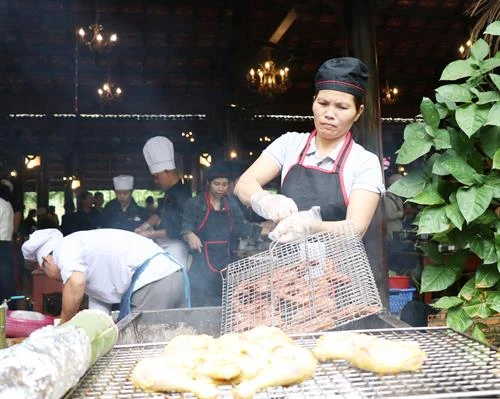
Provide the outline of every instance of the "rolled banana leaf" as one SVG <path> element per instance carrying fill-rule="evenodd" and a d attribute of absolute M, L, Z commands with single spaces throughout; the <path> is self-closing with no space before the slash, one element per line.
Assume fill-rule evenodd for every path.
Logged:
<path fill-rule="evenodd" d="M 75 327 L 84 330 L 89 338 L 91 346 L 91 357 L 90 366 L 94 365 L 97 360 L 110 351 L 117 341 L 118 337 L 118 329 L 112 318 L 104 312 L 97 310 L 82 310 L 66 323 L 61 326 L 61 328 Z"/>
<path fill-rule="evenodd" d="M 80 312 L 71 320 L 59 327 L 48 326 L 35 331 L 22 343 L 0 351 L 0 399 L 54 399 L 59 398 L 79 381 L 84 374 L 99 358 L 110 350 L 116 342 L 118 335 L 118 329 L 110 317 L 101 311 L 85 310 Z"/>

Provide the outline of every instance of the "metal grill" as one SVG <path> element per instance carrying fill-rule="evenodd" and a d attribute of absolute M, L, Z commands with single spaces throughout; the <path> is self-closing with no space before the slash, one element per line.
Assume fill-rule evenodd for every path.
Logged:
<path fill-rule="evenodd" d="M 382 310 L 381 301 L 362 241 L 353 226 L 345 222 L 337 232 L 321 233 L 309 236 L 303 241 L 272 246 L 269 251 L 245 258 L 229 265 L 223 286 L 222 321 L 221 333 L 241 332 L 259 325 L 276 326 L 288 333 L 301 333 L 327 330 Z"/>
<path fill-rule="evenodd" d="M 270 388 L 257 394 L 254 399 L 349 398 L 451 398 L 496 397 L 500 394 L 500 358 L 497 351 L 466 336 L 445 328 L 361 330 L 361 332 L 393 340 L 415 340 L 427 352 L 428 358 L 419 371 L 380 376 L 370 372 L 361 371 L 351 366 L 345 361 L 326 362 L 318 365 L 313 378 L 295 386 Z M 79 385 L 66 395 L 66 398 L 167 398 L 171 399 L 186 398 L 196 398 L 191 394 L 163 393 L 150 394 L 134 389 L 129 379 L 132 370 L 138 359 L 159 355 L 167 343 L 157 343 L 124 346 L 117 346 L 107 355 L 98 361 L 82 380 Z M 322 333 L 292 335 L 299 345 L 312 349 Z M 220 386 L 219 390 L 221 398 L 231 398 L 231 386 Z"/>

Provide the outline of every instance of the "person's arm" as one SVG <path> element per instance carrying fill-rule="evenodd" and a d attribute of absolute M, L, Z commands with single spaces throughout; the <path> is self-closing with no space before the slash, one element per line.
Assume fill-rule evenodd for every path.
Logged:
<path fill-rule="evenodd" d="M 85 275 L 83 272 L 73 271 L 63 287 L 62 294 L 62 299 L 61 324 L 71 319 L 77 313 L 79 309 L 84 295 L 85 285 Z"/>
<path fill-rule="evenodd" d="M 280 167 L 269 156 L 262 154 L 240 177 L 234 189 L 235 194 L 244 205 L 250 206 L 250 202 L 251 196 L 257 192 L 262 191 L 264 186 L 280 174 Z"/>

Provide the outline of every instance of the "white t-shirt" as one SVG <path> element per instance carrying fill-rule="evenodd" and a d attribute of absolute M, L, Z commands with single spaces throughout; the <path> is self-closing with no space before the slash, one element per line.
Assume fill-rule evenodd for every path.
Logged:
<path fill-rule="evenodd" d="M 0 241 L 11 241 L 12 239 L 14 223 L 13 224 L 14 214 L 13 209 L 10 203 L 4 199 L 0 198 Z"/>
<path fill-rule="evenodd" d="M 85 292 L 89 297 L 89 308 L 98 308 L 108 311 L 111 304 L 120 302 L 123 295 L 130 285 L 132 277 L 136 269 L 155 254 L 165 251 L 151 240 L 129 231 L 114 229 L 96 229 L 98 230 L 79 231 L 62 238 L 61 243 L 53 252 L 54 260 L 60 269 L 63 282 L 68 280 L 73 271 L 84 272 L 86 280 Z M 179 264 L 165 256 L 156 256 L 141 274 L 134 286 L 134 291 L 152 282 L 168 276 L 181 268 Z"/>
<path fill-rule="evenodd" d="M 381 194 L 385 192 L 382 175 L 382 168 L 378 157 L 374 154 L 366 150 L 355 142 L 344 165 L 343 174 L 343 180 L 348 197 L 353 190 L 364 190 Z M 268 146 L 262 153 L 274 160 L 281 169 L 281 184 L 292 166 L 298 163 L 299 156 L 304 148 L 311 133 L 305 133 L 289 132 L 279 137 Z M 314 140 L 311 140 L 309 149 L 304 159 L 304 165 L 309 166 L 315 166 L 326 171 L 332 171 L 334 161 L 343 145 L 343 141 L 333 150 L 326 156 L 321 158 L 317 152 Z"/>

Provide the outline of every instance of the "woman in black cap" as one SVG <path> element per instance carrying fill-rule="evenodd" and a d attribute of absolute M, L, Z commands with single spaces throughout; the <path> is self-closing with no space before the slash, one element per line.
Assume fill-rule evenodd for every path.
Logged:
<path fill-rule="evenodd" d="M 207 189 L 195 197 L 190 199 L 185 203 L 182 221 L 181 235 L 188 244 L 193 257 L 193 261 L 188 273 L 191 287 L 191 303 L 192 307 L 209 306 L 220 306 L 222 298 L 222 276 L 227 266 L 234 258 L 235 245 L 237 238 L 243 235 L 246 229 L 243 213 L 236 202 L 229 200 L 228 195 L 230 179 L 230 171 L 217 167 L 212 167 L 207 174 Z"/>
<path fill-rule="evenodd" d="M 365 233 L 373 217 L 380 197 L 384 190 L 381 166 L 378 157 L 354 142 L 351 133 L 352 126 L 360 117 L 364 109 L 362 102 L 368 80 L 368 69 L 360 59 L 345 57 L 327 60 L 318 69 L 315 79 L 315 94 L 312 106 L 315 129 L 310 133 L 289 132 L 281 136 L 268 146 L 261 155 L 241 176 L 235 188 L 235 193 L 245 205 L 250 205 L 254 211 L 263 217 L 279 224 L 269 237 L 282 242 L 293 240 L 305 235 L 334 228 L 336 221 L 348 220 L 354 223 L 361 235 Z M 264 186 L 281 174 L 281 193 L 275 194 L 262 190 Z"/>

